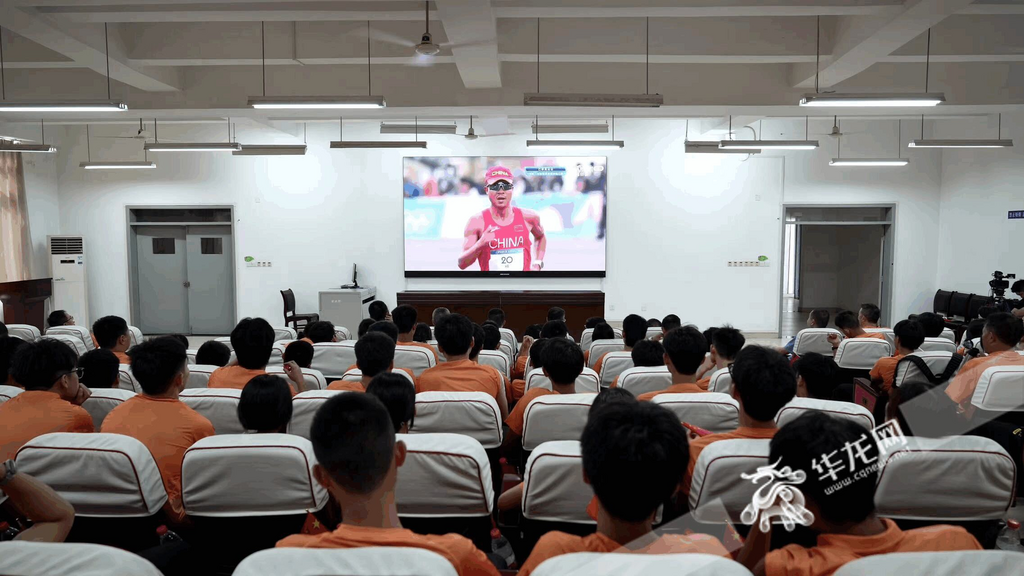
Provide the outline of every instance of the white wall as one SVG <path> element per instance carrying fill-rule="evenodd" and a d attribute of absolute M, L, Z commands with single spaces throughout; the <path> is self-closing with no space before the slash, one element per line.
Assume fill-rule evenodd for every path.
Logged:
<path fill-rule="evenodd" d="M 58 188 L 57 156 L 52 154 L 22 154 L 31 247 L 30 254 L 30 278 L 44 278 L 50 276 L 47 243 L 47 236 L 60 234 L 60 218 Z"/>

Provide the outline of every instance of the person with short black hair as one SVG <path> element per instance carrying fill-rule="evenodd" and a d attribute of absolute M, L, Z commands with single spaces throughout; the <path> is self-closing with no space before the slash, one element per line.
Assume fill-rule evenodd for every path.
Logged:
<path fill-rule="evenodd" d="M 803 355 L 792 365 L 797 374 L 797 387 L 796 396 L 801 397 L 826 400 L 831 400 L 838 384 L 837 379 L 838 367 L 832 357 L 812 352 Z"/>
<path fill-rule="evenodd" d="M 848 339 L 859 338 L 870 338 L 886 340 L 885 335 L 879 332 L 868 332 L 863 329 L 857 315 L 853 311 L 845 310 L 837 314 L 834 321 L 836 328 L 842 333 L 844 338 Z M 842 338 L 838 335 L 833 333 L 828 335 L 827 340 L 832 345 L 833 350 L 837 350 Z"/>
<path fill-rule="evenodd" d="M 292 408 L 291 391 L 287 381 L 278 375 L 266 374 L 253 378 L 242 390 L 237 410 L 239 421 L 245 430 L 257 433 L 285 433 L 292 415 Z"/>
<path fill-rule="evenodd" d="M 616 338 L 616 336 L 614 328 L 605 322 L 601 322 L 595 326 L 592 333 L 591 346 L 596 342 L 600 340 L 611 340 Z M 585 362 L 589 364 L 590 354 L 591 350 L 587 350 L 584 352 Z"/>
<path fill-rule="evenodd" d="M 2 336 L 0 339 L 0 385 L 7 385 L 24 388 L 15 381 L 11 372 L 11 367 L 13 356 L 20 347 L 28 343 L 16 337 L 8 336 Z"/>
<path fill-rule="evenodd" d="M 870 433 L 857 423 L 817 411 L 808 411 L 783 427 L 771 440 L 768 461 L 807 477 L 798 489 L 803 496 L 810 530 L 818 534 L 817 545 L 809 548 L 794 543 L 768 552 L 770 533 L 762 533 L 756 521 L 736 559 L 755 574 L 770 576 L 824 576 L 832 574 L 843 565 L 862 557 L 901 552 L 980 550 L 979 542 L 961 526 L 937 525 L 904 531 L 892 520 L 876 516 L 874 501 L 879 467 L 873 463 L 884 458 Z M 850 462 L 834 466 L 822 465 L 821 460 L 831 454 L 845 454 L 851 445 L 856 447 Z"/>
<path fill-rule="evenodd" d="M 173 338 L 183 345 L 187 350 L 190 345 L 188 338 L 182 334 L 170 334 L 164 337 Z"/>
<path fill-rule="evenodd" d="M 99 348 L 109 350 L 116 355 L 121 364 L 129 364 L 130 360 L 126 352 L 131 345 L 128 324 L 124 319 L 117 316 L 106 316 L 97 320 L 92 327 L 92 333 Z"/>
<path fill-rule="evenodd" d="M 315 350 L 313 345 L 308 342 L 299 340 L 299 341 L 292 342 L 285 347 L 282 360 L 286 364 L 293 361 L 299 368 L 310 369 Z"/>
<path fill-rule="evenodd" d="M 438 307 L 433 310 L 431 316 L 431 320 L 432 326 L 436 327 L 440 319 L 444 316 L 450 314 L 449 308 L 444 307 Z"/>
<path fill-rule="evenodd" d="M 656 318 L 651 318 L 647 320 L 647 324 L 648 328 L 655 327 L 661 327 L 661 320 L 660 320 Z"/>
<path fill-rule="evenodd" d="M 1015 348 L 1021 341 L 1024 334 L 1024 327 L 1021 320 L 1008 313 L 1001 312 L 990 315 L 987 319 L 981 339 L 981 345 L 987 355 L 975 358 L 964 364 L 945 390 L 946 395 L 962 409 L 969 418 L 973 414 L 974 408 L 970 402 L 982 374 L 986 369 L 1001 366 L 1024 366 L 1024 355 L 1018 354 Z"/>
<path fill-rule="evenodd" d="M 806 323 L 807 328 L 827 328 L 830 320 L 830 314 L 828 310 L 824 309 L 812 309 L 809 314 Z M 796 337 L 794 334 L 786 345 L 777 350 L 784 355 L 789 355 L 793 354 Z"/>
<path fill-rule="evenodd" d="M 583 537 L 552 531 L 541 537 L 520 569 L 520 576 L 529 576 L 544 560 L 564 554 L 576 552 L 613 552 L 624 548 L 638 548 L 641 544 L 647 553 L 703 553 L 728 557 L 729 553 L 717 538 L 701 534 L 652 534 L 654 519 L 660 506 L 674 494 L 687 467 L 687 434 L 675 415 L 665 408 L 651 403 L 610 403 L 589 418 L 580 440 L 583 465 L 584 479 L 593 489 L 598 505 L 596 533 Z"/>
<path fill-rule="evenodd" d="M 650 401 L 659 394 L 668 393 L 700 393 L 708 391 L 697 385 L 696 372 L 703 361 L 708 350 L 708 345 L 701 333 L 694 326 L 683 326 L 671 330 L 663 340 L 663 360 L 671 377 L 671 385 L 664 390 L 645 393 L 640 395 L 638 399 L 642 401 Z"/>
<path fill-rule="evenodd" d="M 564 309 L 557 307 L 551 307 L 547 313 L 546 319 L 548 322 L 553 321 L 557 321 L 566 322 L 566 315 Z"/>
<path fill-rule="evenodd" d="M 590 317 L 586 319 L 585 324 L 585 329 L 591 329 L 595 328 L 598 324 L 606 322 L 603 317 L 598 317 Z"/>
<path fill-rule="evenodd" d="M 893 356 L 881 358 L 877 361 L 869 374 L 871 381 L 887 393 L 891 388 L 894 380 L 896 367 L 900 360 L 920 348 L 925 339 L 924 330 L 920 323 L 914 320 L 904 320 L 897 323 L 894 328 L 896 351 Z"/>
<path fill-rule="evenodd" d="M 266 373 L 266 367 L 269 362 L 276 336 L 275 331 L 264 318 L 243 318 L 232 331 L 230 339 L 238 364 L 219 368 L 211 374 L 208 383 L 208 388 L 224 388 L 243 389 L 252 378 Z M 305 380 L 299 366 L 293 362 L 286 362 L 283 367 L 294 393 L 305 391 Z"/>
<path fill-rule="evenodd" d="M 650 367 L 665 366 L 664 360 L 665 350 L 663 346 L 660 342 L 645 339 L 636 343 L 631 352 L 631 358 L 633 362 L 633 367 Z M 612 383 L 611 387 L 618 387 L 619 376 L 616 376 Z"/>
<path fill-rule="evenodd" d="M 552 320 L 545 323 L 541 331 L 541 338 L 554 338 L 556 337 L 565 338 L 568 333 L 568 329 L 566 323 L 561 320 Z"/>
<path fill-rule="evenodd" d="M 469 354 L 469 360 L 475 363 L 479 364 L 479 355 L 483 347 L 485 335 L 483 328 L 479 324 L 473 323 L 473 345 Z"/>
<path fill-rule="evenodd" d="M 737 355 L 745 344 L 745 338 L 741 331 L 728 325 L 717 328 L 711 329 L 710 354 L 705 360 L 696 373 L 698 379 L 697 385 L 703 389 L 708 390 L 711 378 L 718 372 L 728 368 L 734 361 Z"/>
<path fill-rule="evenodd" d="M 326 488 L 334 501 L 340 505 L 342 522 L 334 531 L 315 535 L 298 534 L 287 537 L 277 543 L 277 547 L 326 548 L 354 548 L 372 546 L 396 546 L 422 548 L 439 554 L 449 561 L 460 576 L 498 576 L 497 570 L 483 553 L 468 539 L 457 534 L 437 535 L 420 535 L 402 528 L 396 508 L 395 490 L 399 467 L 405 462 L 406 450 L 404 442 L 396 440 L 393 421 L 387 409 L 376 396 L 369 394 L 339 394 L 326 401 L 316 414 L 311 427 L 310 436 L 317 462 L 313 470 L 317 482 Z"/>
<path fill-rule="evenodd" d="M 432 338 L 432 333 L 428 324 L 424 322 L 418 322 L 415 329 L 413 339 L 415 342 L 428 343 Z"/>
<path fill-rule="evenodd" d="M 683 325 L 678 315 L 674 314 L 667 314 L 660 322 L 660 326 L 662 329 L 661 334 L 654 335 L 653 340 L 660 341 L 672 330 Z"/>
<path fill-rule="evenodd" d="M 416 394 L 414 386 L 403 376 L 392 373 L 381 373 L 374 377 L 366 386 L 366 393 L 377 397 L 388 410 L 396 434 L 407 434 L 414 423 L 415 411 L 415 398 Z"/>
<path fill-rule="evenodd" d="M 371 318 L 364 318 L 360 323 L 357 329 L 357 339 L 360 338 L 367 333 L 369 329 L 376 321 Z"/>
<path fill-rule="evenodd" d="M 356 358 L 356 366 L 361 374 L 361 381 L 336 380 L 328 386 L 327 390 L 335 390 L 361 392 L 365 392 L 365 388 L 375 376 L 384 373 L 390 373 L 394 368 L 394 360 L 396 344 L 388 335 L 378 331 L 371 331 L 357 341 L 354 347 Z"/>
<path fill-rule="evenodd" d="M 179 395 L 186 387 L 189 376 L 186 348 L 174 338 L 160 337 L 142 343 L 132 348 L 130 353 L 132 373 L 143 391 L 113 409 L 103 420 L 101 432 L 127 435 L 135 438 L 145 445 L 153 456 L 159 469 L 168 498 L 164 511 L 173 523 L 183 523 L 185 516 L 181 493 L 181 467 L 185 451 L 200 439 L 213 435 L 215 431 L 210 421 L 179 400 Z"/>
<path fill-rule="evenodd" d="M 304 330 L 304 336 L 301 340 L 311 344 L 336 342 L 337 338 L 335 326 L 329 321 L 322 320 L 307 324 Z"/>
<path fill-rule="evenodd" d="M 199 365 L 206 365 L 222 367 L 227 366 L 231 358 L 231 350 L 225 343 L 211 340 L 202 344 L 196 352 L 195 363 Z"/>
<path fill-rule="evenodd" d="M 513 387 L 516 382 L 524 383 L 525 372 L 530 353 L 531 348 L 536 341 L 540 339 L 543 326 L 540 324 L 532 324 L 525 329 L 524 334 L 512 372 Z M 521 397 L 523 390 L 519 388 L 518 397 L 513 394 L 515 398 Z"/>
<path fill-rule="evenodd" d="M 89 389 L 80 383 L 80 371 L 76 370 L 76 354 L 65 343 L 52 339 L 44 338 L 38 341 L 22 345 L 12 358 L 10 372 L 15 381 L 26 390 L 0 405 L 0 462 L 14 458 L 17 452 L 24 444 L 41 435 L 53 432 L 94 432 L 93 418 L 81 406 L 91 395 Z"/>
<path fill-rule="evenodd" d="M 391 321 L 392 319 L 388 305 L 381 300 L 373 300 L 368 307 L 368 313 L 370 317 L 376 321 Z"/>
<path fill-rule="evenodd" d="M 85 353 L 78 358 L 77 366 L 83 370 L 79 381 L 90 389 L 105 388 L 119 388 L 119 370 L 120 362 L 112 351 L 101 349 L 95 349 Z"/>
<path fill-rule="evenodd" d="M 870 303 L 862 304 L 858 312 L 858 318 L 861 328 L 867 329 L 870 328 L 879 328 L 879 324 L 881 316 L 881 310 L 876 304 Z"/>
<path fill-rule="evenodd" d="M 502 339 L 499 326 L 493 322 L 487 321 L 481 325 L 484 334 L 483 347 L 484 350 L 499 350 Z"/>
<path fill-rule="evenodd" d="M 583 354 L 579 347 L 565 338 L 538 340 L 539 347 L 535 345 L 534 352 L 541 356 L 541 369 L 550 382 L 550 389 L 535 387 L 527 390 L 506 419 L 505 423 L 509 431 L 506 435 L 503 443 L 506 447 L 514 445 L 522 438 L 525 412 L 530 402 L 541 396 L 556 394 L 576 394 L 576 380 L 582 373 L 584 367 Z"/>
<path fill-rule="evenodd" d="M 646 321 L 643 317 L 635 314 L 630 314 L 624 318 L 622 331 L 623 335 L 623 351 L 627 351 L 631 352 L 634 346 L 639 342 L 645 340 L 647 328 Z M 600 374 L 603 366 L 603 362 L 607 352 L 598 359 L 593 368 L 596 373 Z"/>
<path fill-rule="evenodd" d="M 487 314 L 488 321 L 493 322 L 499 329 L 505 326 L 506 316 L 504 312 L 501 308 L 493 308 L 488 311 L 488 316 Z"/>
<path fill-rule="evenodd" d="M 385 334 L 397 344 L 399 332 L 397 327 L 393 322 L 385 320 L 386 321 L 377 321 L 372 324 L 366 333 L 377 332 Z"/>
<path fill-rule="evenodd" d="M 409 305 L 400 305 L 393 310 L 391 315 L 398 332 L 397 339 L 397 345 L 405 347 L 418 347 L 426 350 L 434 356 L 435 363 L 440 363 L 440 358 L 436 350 L 428 344 L 414 341 L 414 334 L 416 330 L 417 320 L 417 312 L 415 308 Z"/>
<path fill-rule="evenodd" d="M 524 336 L 528 336 L 536 340 L 542 338 L 541 333 L 543 328 L 543 324 L 536 323 L 538 324 L 532 324 L 527 327 L 524 332 Z"/>
<path fill-rule="evenodd" d="M 925 312 L 909 318 L 915 320 L 920 323 L 924 330 L 926 338 L 936 338 L 941 336 L 945 328 L 945 321 L 943 317 L 933 312 Z"/>
<path fill-rule="evenodd" d="M 551 339 L 541 339 L 534 341 L 530 339 L 530 346 L 527 346 L 525 351 L 520 350 L 520 359 L 522 363 L 524 375 L 511 381 L 512 397 L 513 401 L 521 401 L 525 394 L 525 372 L 526 366 L 530 367 L 531 371 L 539 369 L 543 367 L 543 350 L 547 343 Z"/>
<path fill-rule="evenodd" d="M 1 321 L 0 322 L 0 338 L 6 337 L 9 335 L 9 331 L 6 325 Z"/>
<path fill-rule="evenodd" d="M 74 317 L 64 310 L 53 310 L 47 317 L 47 322 L 46 320 L 47 327 L 52 328 L 60 326 L 75 325 L 75 321 Z"/>

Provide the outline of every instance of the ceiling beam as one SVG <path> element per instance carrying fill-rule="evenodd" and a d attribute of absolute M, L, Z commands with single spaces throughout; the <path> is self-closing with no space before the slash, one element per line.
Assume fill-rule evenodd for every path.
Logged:
<path fill-rule="evenodd" d="M 465 87 L 472 89 L 501 88 L 500 64 L 498 56 L 496 22 L 489 0 L 435 0 L 445 33 L 449 41 L 453 44 L 452 53 Z"/>
<path fill-rule="evenodd" d="M 219 5 L 199 7 L 161 6 L 134 6 L 125 10 L 108 10 L 76 5 L 63 5 L 39 8 L 40 12 L 68 22 L 89 23 L 205 22 L 342 21 L 422 21 L 425 13 L 420 10 L 409 10 L 393 11 L 383 10 L 299 9 L 292 7 L 257 9 L 227 9 Z M 431 17 L 437 18 L 436 12 L 432 12 Z"/>

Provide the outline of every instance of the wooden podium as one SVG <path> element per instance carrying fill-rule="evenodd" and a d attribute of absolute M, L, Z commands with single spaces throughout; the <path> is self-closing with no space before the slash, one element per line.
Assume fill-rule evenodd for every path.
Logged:
<path fill-rule="evenodd" d="M 548 309 L 554 306 L 562 307 L 566 312 L 566 319 L 570 334 L 579 341 L 586 319 L 593 316 L 604 317 L 605 297 L 603 291 L 406 291 L 397 294 L 397 305 L 407 304 L 417 309 L 419 321 L 430 324 L 432 311 L 438 307 L 446 307 L 454 313 L 464 314 L 478 324 L 487 320 L 487 312 L 492 308 L 502 308 L 506 316 L 506 327 L 514 331 L 519 340 L 528 326 L 535 323 L 545 323 Z"/>
<path fill-rule="evenodd" d="M 0 283 L 0 300 L 3 304 L 4 324 L 28 324 L 39 328 L 41 332 L 45 332 L 45 304 L 52 294 L 52 278 Z"/>

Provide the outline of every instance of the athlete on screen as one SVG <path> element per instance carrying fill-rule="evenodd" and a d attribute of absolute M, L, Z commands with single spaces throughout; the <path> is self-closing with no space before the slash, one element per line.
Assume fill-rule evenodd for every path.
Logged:
<path fill-rule="evenodd" d="M 485 181 L 491 206 L 468 221 L 464 234 L 465 238 L 463 251 L 458 260 L 459 269 L 466 269 L 477 261 L 481 271 L 539 271 L 543 269 L 543 260 L 546 250 L 546 237 L 537 212 L 511 206 L 513 177 L 510 169 L 497 165 L 486 172 Z"/>

